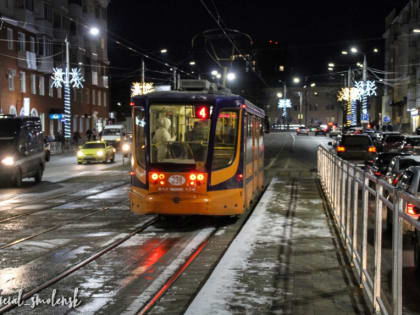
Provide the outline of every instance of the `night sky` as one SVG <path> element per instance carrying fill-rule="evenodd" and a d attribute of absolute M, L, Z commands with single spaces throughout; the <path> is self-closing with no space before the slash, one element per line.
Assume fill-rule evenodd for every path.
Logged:
<path fill-rule="evenodd" d="M 402 0 L 305 1 L 260 1 L 204 0 L 207 6 L 215 16 L 219 13 L 222 22 L 225 27 L 238 30 L 251 36 L 254 42 L 254 48 L 266 46 L 269 40 L 278 41 L 279 49 L 287 48 L 289 54 L 288 65 L 290 74 L 304 76 L 327 73 L 327 63 L 331 61 L 337 64 L 337 71 L 344 69 L 351 62 L 356 63 L 356 58 L 341 56 L 340 51 L 355 44 L 367 53 L 369 64 L 383 69 L 383 55 L 370 55 L 371 48 L 377 47 L 383 52 L 383 36 L 386 16 L 395 8 L 400 9 L 409 2 Z M 203 42 L 198 43 L 195 49 L 191 49 L 191 40 L 193 36 L 209 29 L 216 29 L 217 25 L 199 0 L 120 1 L 112 0 L 109 9 L 109 25 L 111 72 L 113 85 L 112 102 L 122 97 L 130 82 L 139 79 L 140 56 L 112 42 L 119 40 L 138 50 L 159 54 L 160 48 L 167 48 L 169 52 L 166 61 L 179 64 L 186 70 L 207 73 L 216 65 L 203 52 Z M 166 70 L 157 64 L 146 60 L 148 78 L 165 78 L 153 71 Z M 190 59 L 196 60 L 197 65 L 194 70 L 187 64 Z M 243 39 L 238 39 L 238 44 L 243 43 Z M 266 73 L 261 73 L 263 79 Z"/>

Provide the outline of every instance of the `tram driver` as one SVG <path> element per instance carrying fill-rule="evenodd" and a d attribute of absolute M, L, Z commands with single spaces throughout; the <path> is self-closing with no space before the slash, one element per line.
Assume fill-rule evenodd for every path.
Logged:
<path fill-rule="evenodd" d="M 176 137 L 176 136 L 171 137 L 169 131 L 171 124 L 171 120 L 165 117 L 164 118 L 160 118 L 158 121 L 158 128 L 154 134 L 152 140 L 153 144 L 155 144 L 157 148 L 157 161 L 160 162 L 166 158 L 168 150 L 168 143 L 174 141 Z"/>

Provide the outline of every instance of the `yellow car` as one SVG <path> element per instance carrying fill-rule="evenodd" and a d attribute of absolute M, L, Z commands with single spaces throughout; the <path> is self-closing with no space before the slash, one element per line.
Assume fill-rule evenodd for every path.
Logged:
<path fill-rule="evenodd" d="M 111 146 L 109 146 L 103 141 L 90 141 L 79 147 L 79 151 L 77 153 L 77 163 L 80 164 L 84 162 L 106 162 L 110 161 L 111 163 L 114 162 L 116 149 Z"/>

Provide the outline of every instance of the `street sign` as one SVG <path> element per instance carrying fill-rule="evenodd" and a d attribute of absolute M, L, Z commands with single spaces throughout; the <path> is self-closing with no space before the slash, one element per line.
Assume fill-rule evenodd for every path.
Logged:
<path fill-rule="evenodd" d="M 369 121 L 369 117 L 370 119 L 369 113 L 364 113 L 366 114 L 362 114 L 361 121 L 361 123 L 368 123 Z"/>
<path fill-rule="evenodd" d="M 389 116 L 384 116 L 383 120 L 385 123 L 389 123 L 391 120 Z"/>

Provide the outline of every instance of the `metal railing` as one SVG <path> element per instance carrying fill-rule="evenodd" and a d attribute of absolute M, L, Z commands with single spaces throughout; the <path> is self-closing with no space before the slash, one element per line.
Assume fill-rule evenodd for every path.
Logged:
<path fill-rule="evenodd" d="M 343 240 L 351 262 L 354 266 L 359 283 L 365 292 L 371 304 L 373 313 L 392 314 L 402 314 L 402 297 L 403 239 L 403 224 L 408 224 L 414 229 L 420 229 L 420 224 L 417 220 L 405 213 L 404 209 L 408 202 L 420 208 L 420 200 L 405 192 L 390 185 L 386 182 L 365 171 L 353 164 L 340 158 L 320 145 L 317 153 L 318 173 L 323 190 L 331 208 L 339 231 Z M 392 292 L 384 293 L 381 286 L 384 280 L 381 270 L 383 260 L 382 256 L 383 252 L 382 236 L 383 232 L 383 213 L 392 215 Z M 370 224 L 371 230 L 373 224 L 374 243 L 369 250 L 374 252 L 374 261 L 368 265 L 368 234 L 369 220 L 374 214 L 375 222 Z"/>

